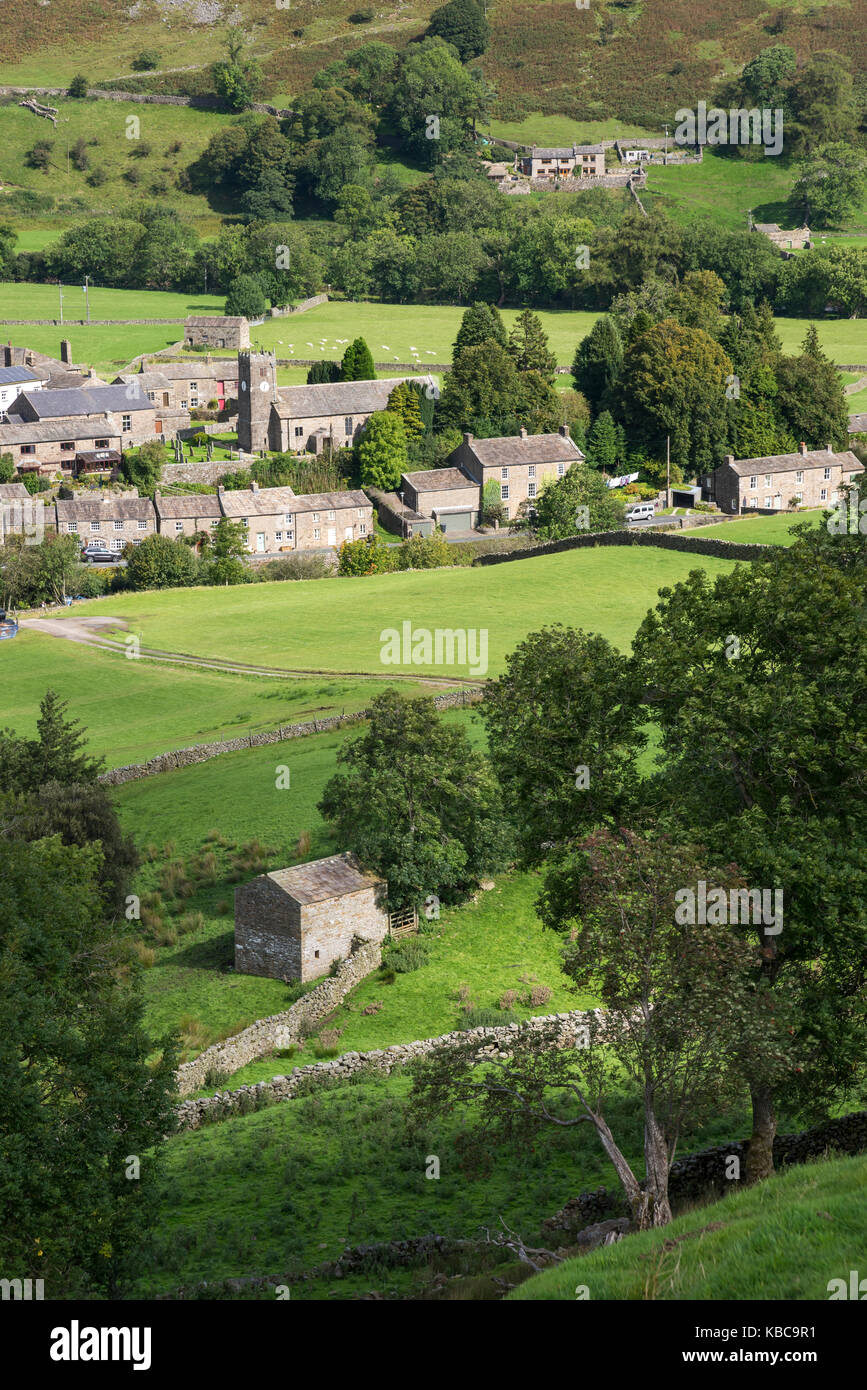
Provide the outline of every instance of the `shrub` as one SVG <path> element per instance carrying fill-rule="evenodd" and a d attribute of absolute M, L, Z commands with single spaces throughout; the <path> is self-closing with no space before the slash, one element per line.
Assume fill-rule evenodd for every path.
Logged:
<path fill-rule="evenodd" d="M 373 1001 L 361 1010 L 362 1016 L 367 1016 L 374 1015 L 382 1009 L 383 1005 L 383 1001 Z"/>
<path fill-rule="evenodd" d="M 293 1044 L 288 1047 L 277 1049 L 274 1054 L 276 1058 L 287 1060 L 294 1058 L 297 1054 L 299 1049 L 297 1045 Z"/>
<path fill-rule="evenodd" d="M 68 96 L 72 98 L 83 98 L 87 96 L 89 85 L 88 78 L 82 74 L 76 74 L 70 81 L 67 91 Z"/>
<path fill-rule="evenodd" d="M 92 169 L 87 177 L 87 181 L 88 185 L 95 188 L 100 187 L 106 183 L 109 177 L 105 168 L 101 166 L 97 166 Z"/>
<path fill-rule="evenodd" d="M 482 1027 L 489 1028 L 500 1027 L 519 1021 L 517 1015 L 508 1011 L 482 1007 L 477 1007 L 465 1011 L 461 1018 L 458 1027 L 465 1031 Z"/>
<path fill-rule="evenodd" d="M 149 71 L 158 67 L 161 60 L 161 55 L 159 51 L 154 49 L 146 49 L 140 51 L 138 55 L 133 59 L 131 66 L 133 71 L 138 72 Z"/>
<path fill-rule="evenodd" d="M 416 937 L 412 937 L 404 940 L 390 951 L 387 958 L 387 966 L 397 973 L 411 973 L 428 963 L 428 946 L 424 941 Z"/>
<path fill-rule="evenodd" d="M 233 909 L 233 905 L 230 899 L 226 898 L 219 899 L 215 906 L 215 911 L 218 916 L 222 916 L 230 914 Z"/>
<path fill-rule="evenodd" d="M 447 541 L 443 533 L 437 529 L 430 536 L 416 535 L 403 541 L 397 552 L 397 570 L 415 569 L 429 569 L 454 565 L 454 549 Z"/>
<path fill-rule="evenodd" d="M 270 581 L 310 580 L 331 577 L 333 571 L 327 557 L 323 555 L 296 553 L 266 563 L 261 570 L 264 578 Z"/>
<path fill-rule="evenodd" d="M 146 945 L 143 941 L 138 940 L 133 943 L 133 949 L 135 954 L 141 965 L 145 968 L 149 968 L 153 966 L 156 960 L 156 951 Z"/>
<path fill-rule="evenodd" d="M 374 18 L 375 10 L 371 7 L 365 7 L 361 9 L 353 12 L 348 17 L 349 22 L 355 24 L 361 24 L 370 22 Z"/>
<path fill-rule="evenodd" d="M 393 571 L 396 567 L 397 562 L 395 553 L 386 544 L 373 537 L 368 539 L 363 538 L 355 541 L 344 541 L 339 552 L 338 574 L 342 576 L 360 576 Z"/>
<path fill-rule="evenodd" d="M 179 935 L 184 935 L 188 933 L 202 929 L 205 925 L 205 919 L 203 914 L 199 911 L 191 911 L 183 914 L 177 921 L 177 931 Z"/>
<path fill-rule="evenodd" d="M 316 1056 L 320 1058 L 335 1057 L 338 1053 L 339 1049 L 338 1045 L 342 1030 L 331 1028 L 320 1030 L 313 1044 L 313 1049 Z"/>
<path fill-rule="evenodd" d="M 203 1089 L 208 1089 L 219 1090 L 229 1079 L 230 1073 L 224 1071 L 215 1066 L 211 1066 L 206 1072 L 204 1076 L 202 1085 Z"/>
<path fill-rule="evenodd" d="M 543 985 L 535 985 L 529 989 L 523 997 L 522 1001 L 531 1007 L 538 1007 L 548 1002 L 552 995 L 553 991 L 549 986 Z"/>
<path fill-rule="evenodd" d="M 502 1011 L 511 1011 L 518 999 L 518 992 L 513 989 L 507 989 L 502 995 L 498 1003 L 498 1008 Z"/>

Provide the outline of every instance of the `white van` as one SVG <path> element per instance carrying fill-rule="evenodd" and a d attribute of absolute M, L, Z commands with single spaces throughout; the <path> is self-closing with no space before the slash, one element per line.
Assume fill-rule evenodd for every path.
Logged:
<path fill-rule="evenodd" d="M 633 523 L 646 521 L 655 518 L 655 503 L 651 501 L 642 501 L 627 507 L 625 515 L 627 523 Z"/>

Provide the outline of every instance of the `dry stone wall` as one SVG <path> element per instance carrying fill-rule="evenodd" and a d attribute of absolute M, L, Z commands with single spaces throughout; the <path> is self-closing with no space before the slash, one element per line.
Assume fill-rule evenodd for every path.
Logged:
<path fill-rule="evenodd" d="M 512 552 L 478 556 L 474 561 L 474 567 L 532 558 L 540 555 L 553 554 L 580 548 L 600 546 L 651 546 L 741 561 L 758 561 L 775 548 L 766 544 L 733 542 L 718 538 L 702 538 L 681 534 L 630 531 L 625 530 L 599 533 L 586 533 Z"/>
<path fill-rule="evenodd" d="M 285 1011 L 259 1020 L 235 1036 L 213 1045 L 192 1061 L 181 1065 L 176 1074 L 179 1094 L 187 1095 L 204 1087 L 209 1073 L 217 1072 L 229 1075 L 278 1049 L 290 1046 L 309 1034 L 343 999 L 347 993 L 381 963 L 381 943 L 365 942 L 349 955 L 334 975 L 323 980 Z M 186 1102 L 179 1108 L 184 1114 L 186 1105 L 198 1106 L 199 1102 Z"/>
<path fill-rule="evenodd" d="M 177 1108 L 180 1129 L 198 1128 L 204 1123 L 309 1093 L 311 1087 L 334 1085 L 364 1071 L 386 1075 L 440 1048 L 458 1047 L 477 1042 L 479 1056 L 507 1056 L 519 1035 L 551 1029 L 553 1045 L 561 1047 L 576 1046 L 589 1019 L 602 1010 L 573 1012 L 534 1018 L 526 1023 L 459 1031 L 365 1053 L 350 1051 L 335 1059 L 294 1068 L 290 1076 L 274 1076 L 270 1082 L 261 1082 L 202 1098 L 185 1100 Z M 236 1057 L 232 1046 L 238 1039 L 229 1039 L 180 1069 L 178 1074 L 200 1077 L 192 1086 L 185 1079 L 183 1094 L 202 1087 L 209 1069 L 228 1069 L 216 1060 L 219 1048 L 225 1049 L 224 1064 Z M 264 1056 L 275 1047 L 286 1047 L 292 1039 L 286 1025 L 273 1027 L 287 1015 L 278 1015 L 255 1024 L 246 1034 L 262 1027 L 262 1034 L 281 1038 L 256 1056 Z M 336 995 L 326 1008 L 314 1003 L 312 1013 L 304 1015 L 303 1029 L 307 1031 L 339 1001 Z M 304 1005 L 329 984 L 338 984 L 337 977 L 318 987 L 297 1004 Z M 370 942 L 365 960 L 372 960 L 379 947 Z M 187 1072 L 185 1068 L 197 1068 L 210 1053 L 213 1059 L 200 1070 Z M 232 1069 L 238 1070 L 255 1058 L 251 1055 Z M 339 996 L 340 1000 L 351 986 L 347 984 Z M 246 1054 L 247 1042 L 236 1055 Z"/>

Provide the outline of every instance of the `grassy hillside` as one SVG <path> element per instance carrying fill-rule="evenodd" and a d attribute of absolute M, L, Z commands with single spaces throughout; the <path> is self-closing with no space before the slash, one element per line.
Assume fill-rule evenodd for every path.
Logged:
<path fill-rule="evenodd" d="M 199 589 L 112 596 L 89 605 L 88 611 L 124 618 L 148 647 L 305 670 L 373 672 L 386 678 L 397 671 L 420 674 L 473 674 L 446 666 L 404 667 L 381 664 L 381 632 L 409 619 L 414 627 L 481 629 L 488 631 L 488 676 L 502 671 L 506 655 L 528 631 L 559 621 L 603 633 L 620 648 L 627 647 L 637 626 L 662 586 L 675 583 L 695 567 L 713 574 L 728 571 L 731 562 L 668 551 L 618 550 L 598 548 L 479 568 L 408 572 L 350 580 L 277 583 L 221 590 Z"/>
<path fill-rule="evenodd" d="M 189 315 L 223 314 L 224 296 L 199 294 L 189 295 L 171 292 L 128 290 L 91 286 L 88 292 L 91 320 L 118 320 L 142 318 L 161 318 L 181 322 Z M 0 287 L 0 305 L 3 317 L 25 319 L 54 318 L 59 316 L 59 293 L 57 285 L 25 282 L 13 283 L 5 282 Z M 77 282 L 64 286 L 64 315 L 71 320 L 85 317 L 86 304 L 84 292 Z"/>
<path fill-rule="evenodd" d="M 761 1302 L 827 1300 L 830 1279 L 849 1279 L 849 1271 L 863 1265 L 864 1231 L 867 1226 L 867 1157 L 859 1156 L 796 1166 L 763 1183 L 678 1218 L 663 1230 L 636 1235 L 536 1276 L 508 1295 L 511 1301 L 562 1300 L 575 1302 L 577 1285 L 588 1286 L 590 1300 L 756 1300 Z"/>
<path fill-rule="evenodd" d="M 814 526 L 821 523 L 822 511 L 810 511 L 794 515 L 781 514 L 763 517 L 759 511 L 754 516 L 702 528 L 698 534 L 703 537 L 720 538 L 741 543 L 755 542 L 763 544 L 791 545 L 795 538 L 791 533 L 793 525 L 806 523 Z"/>

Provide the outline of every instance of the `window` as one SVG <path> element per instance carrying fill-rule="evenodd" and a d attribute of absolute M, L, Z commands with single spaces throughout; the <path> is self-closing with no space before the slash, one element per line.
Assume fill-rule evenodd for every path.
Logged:
<path fill-rule="evenodd" d="M 137 521 L 137 530 L 146 530 L 148 525 L 147 520 L 141 520 L 141 519 Z"/>
<path fill-rule="evenodd" d="M 764 500 L 764 506 L 768 509 L 772 507 L 772 499 L 769 495 Z"/>
<path fill-rule="evenodd" d="M 359 518 L 363 517 L 364 515 L 364 508 L 360 507 L 357 510 L 357 514 Z"/>
<path fill-rule="evenodd" d="M 100 449 L 109 447 L 109 439 L 98 439 L 94 441 L 95 448 Z"/>
<path fill-rule="evenodd" d="M 66 452 L 74 451 L 76 445 L 72 442 L 62 442 L 60 448 L 61 446 L 61 451 Z"/>
<path fill-rule="evenodd" d="M 132 541 L 133 546 L 139 546 L 141 543 L 141 538 L 135 537 Z"/>
<path fill-rule="evenodd" d="M 285 514 L 284 518 L 284 522 L 287 526 L 292 524 L 292 514 Z"/>
<path fill-rule="evenodd" d="M 508 466 L 501 468 L 501 478 L 504 480 L 508 480 L 509 474 Z"/>
<path fill-rule="evenodd" d="M 35 445 L 22 445 L 20 451 L 22 455 L 31 455 L 35 453 Z"/>
<path fill-rule="evenodd" d="M 283 532 L 279 530 L 275 532 L 275 540 L 278 542 L 282 542 L 283 538 Z"/>
<path fill-rule="evenodd" d="M 825 480 L 829 480 L 831 476 L 831 471 L 830 467 L 825 467 L 823 471 L 823 476 Z"/>
<path fill-rule="evenodd" d="M 313 535 L 313 540 L 320 540 L 320 532 L 319 528 L 314 528 Z"/>
<path fill-rule="evenodd" d="M 131 414 L 122 414 L 122 428 L 123 432 L 131 432 Z"/>
<path fill-rule="evenodd" d="M 240 519 L 241 523 L 244 527 L 249 527 L 249 519 L 245 517 Z"/>
<path fill-rule="evenodd" d="M 804 480 L 803 470 L 797 470 L 795 476 L 795 480 L 796 484 L 802 484 Z"/>
<path fill-rule="evenodd" d="M 199 404 L 199 399 L 197 395 L 190 395 L 190 401 L 191 407 L 197 407 Z"/>
<path fill-rule="evenodd" d="M 536 494 L 536 482 L 528 482 L 528 498 L 535 498 Z"/>
<path fill-rule="evenodd" d="M 303 426 L 296 426 L 294 429 L 294 434 L 296 438 L 303 436 Z"/>
<path fill-rule="evenodd" d="M 757 476 L 750 476 L 750 488 L 754 490 L 757 486 Z"/>
<path fill-rule="evenodd" d="M 182 520 L 175 520 L 175 532 L 179 533 L 183 532 L 183 525 L 184 525 Z"/>
<path fill-rule="evenodd" d="M 99 521 L 90 521 L 90 531 L 93 533 L 98 533 L 100 529 L 100 525 Z"/>
<path fill-rule="evenodd" d="M 181 403 L 181 407 L 185 409 L 188 408 L 188 399 L 182 399 Z"/>
<path fill-rule="evenodd" d="M 758 498 L 749 498 L 749 506 L 752 508 L 758 508 Z"/>
<path fill-rule="evenodd" d="M 764 474 L 764 484 L 767 489 L 772 486 L 772 474 Z"/>
<path fill-rule="evenodd" d="M 820 490 L 820 500 L 827 500 L 827 489 L 823 487 Z"/>
<path fill-rule="evenodd" d="M 557 464 L 557 468 L 558 476 L 565 476 L 565 463 L 561 462 Z"/>
<path fill-rule="evenodd" d="M 125 541 L 121 538 L 114 538 L 112 541 L 112 549 L 117 552 L 121 551 L 124 547 Z"/>
<path fill-rule="evenodd" d="M 191 394 L 197 393 L 198 387 L 197 382 L 191 381 L 189 384 L 189 389 Z"/>
<path fill-rule="evenodd" d="M 122 520 L 114 520 L 113 525 L 114 530 L 122 530 L 124 524 Z"/>
<path fill-rule="evenodd" d="M 294 534 L 292 530 L 286 530 L 286 541 L 293 541 L 293 534 Z"/>
<path fill-rule="evenodd" d="M 344 432 L 347 437 L 352 436 L 353 432 L 353 417 L 345 417 L 344 422 Z"/>
<path fill-rule="evenodd" d="M 319 521 L 319 515 L 317 512 L 313 512 L 312 516 L 312 520 L 314 523 Z"/>
<path fill-rule="evenodd" d="M 68 523 L 68 532 L 78 532 L 78 521 L 72 521 Z"/>
<path fill-rule="evenodd" d="M 155 401 L 155 393 L 153 390 L 147 392 L 147 396 L 150 401 L 153 402 Z"/>
<path fill-rule="evenodd" d="M 367 528 L 365 523 L 359 523 L 359 531 L 361 535 L 365 535 L 367 532 Z"/>
<path fill-rule="evenodd" d="M 528 467 L 528 478 L 535 478 L 536 474 L 536 470 L 535 465 L 530 464 Z"/>
<path fill-rule="evenodd" d="M 509 498 L 509 484 L 501 484 L 500 492 L 502 501 L 507 501 Z"/>
<path fill-rule="evenodd" d="M 210 520 L 210 525 L 212 529 L 217 527 L 219 523 L 219 518 L 215 518 Z"/>
<path fill-rule="evenodd" d="M 331 510 L 327 512 L 326 520 L 330 521 L 335 520 L 335 510 Z"/>

